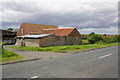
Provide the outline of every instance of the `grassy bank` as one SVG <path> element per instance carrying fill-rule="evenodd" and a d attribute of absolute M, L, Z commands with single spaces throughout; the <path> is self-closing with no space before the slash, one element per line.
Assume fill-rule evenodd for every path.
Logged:
<path fill-rule="evenodd" d="M 112 46 L 120 44 L 120 43 L 97 43 L 95 44 L 80 45 L 74 45 L 60 46 L 46 47 L 20 47 L 12 46 L 9 48 L 21 49 L 22 50 L 35 51 L 48 52 L 54 52 L 67 51 L 81 50 L 84 50 L 93 49 L 105 47 Z"/>
<path fill-rule="evenodd" d="M 15 53 L 4 49 L 0 49 L 0 61 L 3 61 L 16 59 L 22 58 L 23 57 Z"/>

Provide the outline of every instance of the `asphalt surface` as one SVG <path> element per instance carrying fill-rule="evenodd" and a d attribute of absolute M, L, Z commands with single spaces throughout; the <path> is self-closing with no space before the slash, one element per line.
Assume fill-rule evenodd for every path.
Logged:
<path fill-rule="evenodd" d="M 5 78 L 118 78 L 118 46 L 114 46 L 112 47 L 111 47 L 100 49 L 84 52 L 73 54 L 57 57 L 49 59 L 45 59 L 41 60 L 31 61 L 19 63 L 4 65 L 2 67 L 2 77 Z"/>

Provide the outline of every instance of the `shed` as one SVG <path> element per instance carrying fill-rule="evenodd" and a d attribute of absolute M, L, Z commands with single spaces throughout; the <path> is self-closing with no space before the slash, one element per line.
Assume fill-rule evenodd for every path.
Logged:
<path fill-rule="evenodd" d="M 16 42 L 15 36 L 16 38 L 16 32 L 14 32 L 3 30 L 0 29 L 2 40 L 2 41 L 5 45 L 10 44 L 15 44 Z"/>

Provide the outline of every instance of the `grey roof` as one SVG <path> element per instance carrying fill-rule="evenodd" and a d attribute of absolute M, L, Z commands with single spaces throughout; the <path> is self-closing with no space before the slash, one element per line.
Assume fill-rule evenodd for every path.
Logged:
<path fill-rule="evenodd" d="M 19 36 L 15 38 L 39 38 L 51 35 L 52 34 L 41 34 L 37 35 L 29 35 Z"/>

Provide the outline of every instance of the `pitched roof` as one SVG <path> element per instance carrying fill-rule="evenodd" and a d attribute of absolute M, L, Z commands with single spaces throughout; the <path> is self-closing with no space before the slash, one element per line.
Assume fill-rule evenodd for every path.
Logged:
<path fill-rule="evenodd" d="M 39 32 L 40 30 L 52 28 L 58 28 L 58 26 L 51 25 L 47 25 L 37 24 L 25 23 L 24 22 L 21 26 L 21 27 L 25 27 L 29 32 Z"/>
<path fill-rule="evenodd" d="M 17 33 L 17 36 L 21 36 L 26 35 L 32 32 L 39 32 L 44 29 L 54 28 L 58 28 L 58 26 L 50 25 L 46 25 L 38 24 L 24 23 L 23 23 Z M 24 34 L 21 34 L 21 29 L 24 29 Z"/>
<path fill-rule="evenodd" d="M 52 29 L 43 29 L 43 31 L 36 32 L 32 32 L 29 34 L 55 34 L 57 36 L 67 36 L 76 28 L 58 28 L 54 29 L 50 28 Z"/>
<path fill-rule="evenodd" d="M 50 25 L 34 24 L 28 23 L 23 23 L 17 33 L 17 36 L 21 36 L 29 34 L 35 34 L 33 35 L 38 34 L 53 34 L 57 36 L 67 36 L 71 33 L 73 32 L 71 31 L 75 31 L 75 29 L 78 30 L 75 28 L 58 28 L 58 26 Z M 75 34 L 75 37 L 76 36 L 80 36 L 78 35 L 77 35 L 74 33 L 72 34 Z M 22 30 L 23 32 L 23 33 L 22 35 Z M 25 29 L 23 30 L 21 29 Z"/>

